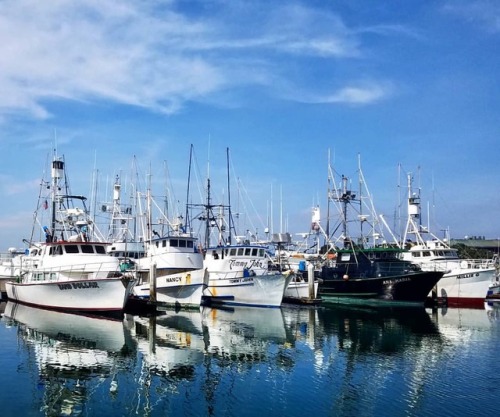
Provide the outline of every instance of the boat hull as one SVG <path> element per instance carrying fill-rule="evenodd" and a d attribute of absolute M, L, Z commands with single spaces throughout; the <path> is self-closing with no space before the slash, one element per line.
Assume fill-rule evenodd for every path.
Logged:
<path fill-rule="evenodd" d="M 495 269 L 489 269 L 476 270 L 472 269 L 463 269 L 458 272 L 453 271 L 445 274 L 437 284 L 437 298 L 451 306 L 472 307 L 482 307 L 488 292 L 489 288 L 495 277 Z"/>
<path fill-rule="evenodd" d="M 156 302 L 168 306 L 187 308 L 200 308 L 203 292 L 207 285 L 208 275 L 205 269 L 200 269 L 187 272 L 156 277 Z M 150 283 L 134 286 L 133 293 L 134 295 L 141 298 L 150 298 Z"/>
<path fill-rule="evenodd" d="M 323 270 L 323 280 L 320 285 L 318 292 L 321 299 L 326 302 L 353 304 L 371 304 L 388 303 L 393 304 L 424 305 L 428 294 L 444 274 L 441 272 L 416 272 L 412 274 L 397 276 L 389 276 L 368 278 L 328 279 L 328 268 Z"/>
<path fill-rule="evenodd" d="M 6 283 L 7 299 L 29 305 L 59 310 L 82 312 L 99 312 L 122 311 L 135 283 L 133 279 L 121 277 L 103 279 L 60 281 L 56 282 L 20 283 L 13 281 Z"/>
<path fill-rule="evenodd" d="M 221 277 L 209 278 L 208 287 L 204 290 L 203 303 L 210 305 L 237 305 L 267 307 L 277 307 L 281 306 L 285 289 L 290 281 L 291 275 L 286 276 L 282 274 L 265 274 L 246 277 L 239 277 L 225 278 Z"/>
<path fill-rule="evenodd" d="M 295 298 L 300 299 L 304 298 L 316 298 L 317 296 L 319 284 L 317 280 L 313 284 L 313 292 L 312 297 L 310 295 L 309 283 L 305 281 L 295 282 L 291 281 L 285 290 L 284 295 L 287 298 Z"/>

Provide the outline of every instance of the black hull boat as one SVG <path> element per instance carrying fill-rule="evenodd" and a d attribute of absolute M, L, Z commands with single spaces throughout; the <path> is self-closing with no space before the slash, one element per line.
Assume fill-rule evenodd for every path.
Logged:
<path fill-rule="evenodd" d="M 428 295 L 443 275 L 443 272 L 431 271 L 423 271 L 416 265 L 399 258 L 400 248 L 379 248 L 375 247 L 367 249 L 345 249 L 337 251 L 337 258 L 329 265 L 324 265 L 319 273 L 320 283 L 318 293 L 324 302 L 329 302 L 347 304 L 379 304 L 424 305 Z"/>

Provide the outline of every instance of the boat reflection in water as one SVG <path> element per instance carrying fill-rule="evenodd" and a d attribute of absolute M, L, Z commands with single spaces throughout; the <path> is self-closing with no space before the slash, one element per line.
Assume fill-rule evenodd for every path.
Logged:
<path fill-rule="evenodd" d="M 276 309 L 237 307 L 226 309 L 204 307 L 197 310 L 166 311 L 150 318 L 127 314 L 122 322 L 49 311 L 8 303 L 1 323 L 6 333 L 17 327 L 18 347 L 2 353 L 15 362 L 9 384 L 0 391 L 0 402 L 19 394 L 15 385 L 26 385 L 23 407 L 24 414 L 38 415 L 42 409 L 46 415 L 203 415 L 248 416 L 273 414 L 294 417 L 312 414 L 317 416 L 418 415 L 472 415 L 480 409 L 494 415 L 494 403 L 488 395 L 496 395 L 495 375 L 499 369 L 496 352 L 500 308 L 492 306 L 482 310 L 459 309 L 391 308 L 356 307 L 344 305 L 320 307 L 287 306 Z M 7 405 L 7 415 L 12 415 L 13 406 Z"/>
<path fill-rule="evenodd" d="M 144 356 L 147 367 L 155 374 L 173 376 L 173 375 L 188 376 L 194 373 L 194 367 L 205 362 L 207 356 L 233 361 L 252 361 L 266 358 L 266 349 L 272 344 L 287 344 L 287 338 L 282 309 L 261 309 L 241 306 L 232 308 L 219 308 L 203 307 L 199 310 L 168 310 L 162 315 L 150 317 L 126 316 L 129 327 L 138 344 L 138 349 Z"/>
<path fill-rule="evenodd" d="M 121 320 L 114 320 L 107 317 L 87 316 L 37 308 L 8 301 L 2 319 L 10 325 L 17 326 L 18 336 L 29 356 L 34 358 L 38 372 L 37 388 L 43 388 L 43 405 L 37 407 L 49 415 L 69 415 L 81 413 L 92 395 L 96 395 L 96 378 L 107 394 L 107 400 L 111 399 L 118 388 L 116 377 L 118 371 L 129 358 L 133 349 L 133 344 Z"/>
<path fill-rule="evenodd" d="M 141 373 L 145 379 L 154 376 L 167 377 L 171 380 L 186 379 L 193 379 L 195 366 L 203 361 L 205 346 L 200 310 L 168 310 L 161 315 L 148 317 L 126 315 L 125 319 L 126 323 L 137 343 L 137 348 L 142 357 Z"/>
<path fill-rule="evenodd" d="M 208 331 L 207 351 L 211 354 L 225 359 L 239 361 L 254 361 L 265 360 L 270 345 L 285 345 L 287 341 L 284 323 L 283 313 L 281 309 L 261 309 L 249 307 L 236 307 L 227 309 L 204 308 L 202 312 L 204 322 Z"/>

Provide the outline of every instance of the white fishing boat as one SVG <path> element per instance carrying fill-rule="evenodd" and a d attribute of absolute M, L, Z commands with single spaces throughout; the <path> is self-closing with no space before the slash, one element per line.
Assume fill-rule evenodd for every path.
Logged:
<path fill-rule="evenodd" d="M 151 196 L 148 192 L 148 212 L 147 233 L 148 238 L 145 242 L 145 256 L 136 260 L 139 282 L 134 288 L 133 295 L 139 298 L 148 299 L 162 305 L 184 308 L 199 308 L 204 290 L 207 284 L 207 273 L 203 265 L 203 254 L 197 249 L 197 239 L 189 233 L 183 232 L 184 226 L 180 221 L 171 224 L 164 215 L 163 223 L 167 223 L 169 227 L 163 236 L 152 229 L 151 208 Z"/>
<path fill-rule="evenodd" d="M 93 312 L 122 311 L 135 283 L 134 275 L 123 270 L 121 261 L 117 258 L 109 256 L 107 252 L 109 243 L 98 241 L 98 231 L 85 206 L 86 197 L 71 195 L 65 179 L 64 160 L 54 157 L 51 172 L 50 194 L 39 207 L 35 224 L 44 224 L 39 220 L 45 212 L 50 212 L 50 228 L 44 225 L 45 241 L 27 242 L 29 246 L 25 254 L 19 255 L 16 259 L 17 268 L 13 271 L 13 279 L 5 284 L 8 299 L 28 304 L 54 309 Z"/>
<path fill-rule="evenodd" d="M 294 274 L 291 270 L 285 274 L 278 271 L 269 270 L 269 257 L 264 246 L 249 243 L 238 245 L 231 245 L 209 248 L 205 256 L 204 264 L 209 274 L 208 285 L 204 292 L 203 301 L 208 304 L 240 305 L 266 307 L 277 307 L 281 305 L 284 293 Z"/>
<path fill-rule="evenodd" d="M 311 290 L 307 276 L 300 272 L 294 274 L 291 280 L 285 290 L 284 295 L 285 299 L 295 299 L 299 300 L 304 299 L 310 299 L 312 300 L 317 298 L 317 295 L 319 283 L 318 280 L 314 280 L 313 285 Z"/>
<path fill-rule="evenodd" d="M 495 279 L 496 271 L 494 259 L 465 259 L 459 258 L 457 249 L 450 247 L 447 240 L 440 239 L 431 233 L 428 228 L 421 224 L 420 194 L 412 192 L 411 181 L 411 175 L 408 175 L 408 216 L 406 230 L 403 241 L 407 250 L 404 254 L 404 258 L 420 266 L 423 271 L 440 271 L 445 273 L 438 283 L 434 291 L 438 298 L 452 305 L 479 307 L 483 306 L 489 287 Z M 428 297 L 433 297 L 431 292 Z"/>
<path fill-rule="evenodd" d="M 20 261 L 21 257 L 19 255 L 25 254 L 25 251 L 12 247 L 7 250 L 7 253 L 0 254 L 0 300 L 5 299 L 7 295 L 6 292 L 5 283 L 12 280 L 19 272 Z"/>

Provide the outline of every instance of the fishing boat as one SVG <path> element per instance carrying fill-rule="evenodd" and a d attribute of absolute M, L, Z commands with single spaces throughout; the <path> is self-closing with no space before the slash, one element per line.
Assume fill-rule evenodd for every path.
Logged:
<path fill-rule="evenodd" d="M 211 191 L 210 178 L 207 178 L 206 201 L 199 204 L 190 204 L 186 207 L 197 212 L 196 216 L 185 215 L 187 219 L 194 218 L 202 222 L 204 229 L 204 244 L 200 248 L 204 255 L 203 266 L 208 272 L 208 284 L 203 293 L 202 304 L 209 305 L 239 305 L 261 307 L 280 307 L 284 292 L 292 276 L 291 273 L 284 274 L 280 271 L 271 270 L 268 265 L 272 262 L 267 252 L 268 246 L 246 236 L 237 235 L 232 213 L 229 175 L 228 171 L 228 200 L 227 204 L 213 204 L 211 198 Z M 211 244 L 214 240 L 218 241 L 216 245 Z M 227 155 L 229 167 L 229 153 Z"/>
<path fill-rule="evenodd" d="M 140 282 L 134 287 L 133 296 L 139 299 L 146 299 L 152 302 L 169 307 L 182 308 L 200 308 L 203 292 L 207 285 L 208 275 L 203 264 L 203 255 L 198 248 L 197 238 L 187 231 L 179 218 L 174 222 L 169 222 L 168 218 L 162 213 L 163 218 L 162 225 L 169 225 L 163 234 L 153 229 L 151 210 L 152 200 L 150 191 L 147 195 L 148 216 L 145 246 L 145 255 L 137 260 L 137 269 Z"/>
<path fill-rule="evenodd" d="M 407 202 L 408 218 L 403 243 L 407 251 L 403 252 L 405 259 L 417 264 L 425 271 L 439 271 L 444 273 L 434 290 L 439 300 L 455 306 L 483 308 L 484 301 L 490 286 L 495 280 L 497 263 L 495 259 L 464 259 L 459 257 L 457 249 L 449 246 L 448 239 L 441 239 L 430 232 L 429 227 L 421 225 L 421 218 L 420 191 L 413 191 L 412 186 L 412 178 L 409 173 L 407 178 L 408 190 L 408 197 Z"/>
<path fill-rule="evenodd" d="M 209 248 L 205 256 L 204 265 L 208 273 L 208 287 L 204 290 L 203 303 L 211 305 L 222 304 L 267 307 L 279 307 L 282 302 L 285 290 L 293 277 L 293 272 L 284 274 L 278 271 L 269 270 L 269 260 L 265 246 L 246 242 L 235 245 L 228 245 Z"/>
<path fill-rule="evenodd" d="M 319 273 L 320 283 L 318 292 L 321 299 L 325 302 L 356 304 L 424 305 L 428 294 L 443 276 L 443 271 L 423 271 L 417 264 L 401 259 L 404 251 L 395 244 L 391 245 L 384 240 L 379 244 L 377 240 L 382 232 L 368 224 L 368 218 L 378 219 L 372 205 L 371 214 L 362 214 L 362 199 L 348 188 L 348 177 L 342 176 L 340 187 L 335 189 L 331 196 L 339 204 L 341 217 L 339 225 L 342 229 L 341 237 L 342 247 L 336 248 L 326 260 Z M 360 231 L 369 226 L 369 234 L 362 235 L 356 240 L 352 239 L 347 226 L 348 222 L 348 208 L 359 205 L 357 209 Z M 367 184 L 363 177 L 359 182 Z M 368 242 L 371 235 L 373 242 Z"/>
<path fill-rule="evenodd" d="M 26 241 L 28 247 L 25 253 L 17 256 L 13 279 L 5 284 L 8 299 L 31 305 L 60 310 L 87 312 L 107 312 L 122 311 L 135 283 L 135 278 L 132 273 L 124 271 L 121 261 L 117 258 L 109 256 L 107 252 L 108 243 L 99 240 L 100 233 L 91 218 L 85 204 L 86 197 L 71 194 L 66 179 L 64 159 L 54 156 L 51 172 L 51 182 L 43 189 L 48 189 L 50 193 L 39 207 L 35 224 L 44 224 L 39 220 L 49 211 L 51 227 L 44 226 L 45 241 Z"/>

